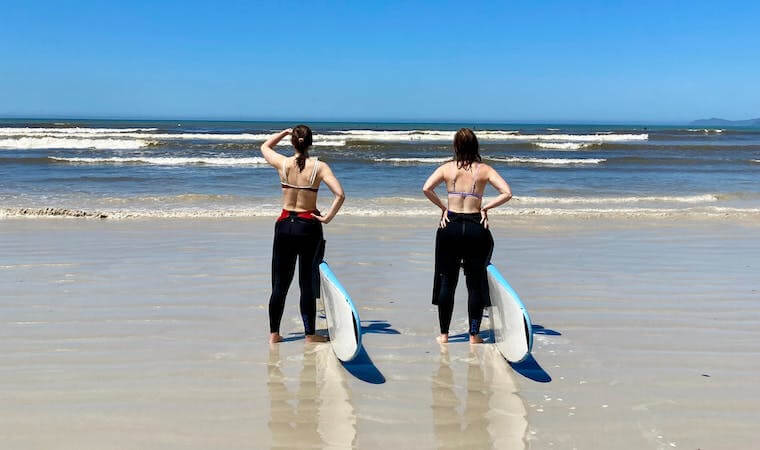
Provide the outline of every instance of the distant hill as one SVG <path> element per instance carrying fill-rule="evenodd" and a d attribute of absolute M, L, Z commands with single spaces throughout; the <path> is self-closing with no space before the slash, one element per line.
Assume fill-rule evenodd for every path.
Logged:
<path fill-rule="evenodd" d="M 760 118 L 751 119 L 745 120 L 729 120 L 717 118 L 711 118 L 709 119 L 703 119 L 692 121 L 689 125 L 700 126 L 760 126 Z"/>

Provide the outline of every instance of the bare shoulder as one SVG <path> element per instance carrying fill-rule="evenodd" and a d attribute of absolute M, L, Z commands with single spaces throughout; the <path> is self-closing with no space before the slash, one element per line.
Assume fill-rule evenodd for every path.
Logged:
<path fill-rule="evenodd" d="M 332 171 L 331 168 L 328 163 L 325 162 L 321 160 L 319 160 L 318 174 L 323 178 L 327 176 L 332 175 Z"/>

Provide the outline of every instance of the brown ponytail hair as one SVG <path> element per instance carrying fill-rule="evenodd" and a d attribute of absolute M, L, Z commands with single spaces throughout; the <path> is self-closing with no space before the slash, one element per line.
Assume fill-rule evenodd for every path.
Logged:
<path fill-rule="evenodd" d="M 296 157 L 296 163 L 299 169 L 299 172 L 304 170 L 305 162 L 308 157 L 308 150 L 312 143 L 312 131 L 307 125 L 298 125 L 292 129 L 291 142 L 297 152 Z"/>
<path fill-rule="evenodd" d="M 474 161 L 481 162 L 481 157 L 479 153 L 479 144 L 477 138 L 472 130 L 468 128 L 462 128 L 455 133 L 454 144 L 455 159 L 458 168 L 469 168 Z"/>

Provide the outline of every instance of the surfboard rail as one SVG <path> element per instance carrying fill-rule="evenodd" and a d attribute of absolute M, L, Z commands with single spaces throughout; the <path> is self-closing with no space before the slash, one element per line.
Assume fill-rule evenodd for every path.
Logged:
<path fill-rule="evenodd" d="M 499 287 L 504 290 L 512 302 L 522 314 L 522 325 L 524 338 L 527 340 L 526 344 L 527 350 L 522 357 L 516 360 L 511 360 L 501 342 L 496 342 L 497 346 L 507 360 L 511 362 L 520 362 L 526 359 L 530 354 L 532 350 L 533 340 L 532 323 L 527 309 L 517 293 L 502 274 L 498 270 L 492 263 L 487 266 L 487 273 Z M 494 322 L 493 311 L 494 297 L 495 293 L 491 292 L 492 305 L 491 316 L 492 325 Z M 501 299 L 496 297 L 497 303 L 501 303 Z M 489 287 L 491 287 L 491 280 L 489 280 Z M 495 340 L 498 338 L 495 335 Z"/>
<path fill-rule="evenodd" d="M 337 336 L 330 336 L 332 348 L 340 360 L 345 362 L 353 360 L 360 352 L 362 344 L 361 335 L 361 326 L 360 317 L 350 295 L 326 262 L 323 261 L 319 266 L 321 281 L 320 296 L 323 302 L 332 300 L 325 299 L 325 281 L 329 282 L 343 298 L 334 300 L 340 302 L 344 302 L 351 314 L 351 318 L 353 323 L 353 333 L 355 340 L 355 348 L 353 353 L 347 354 L 342 347 L 339 351 L 336 347 Z M 333 318 L 329 317 L 328 307 L 325 304 L 325 312 L 328 317 L 328 331 Z"/>

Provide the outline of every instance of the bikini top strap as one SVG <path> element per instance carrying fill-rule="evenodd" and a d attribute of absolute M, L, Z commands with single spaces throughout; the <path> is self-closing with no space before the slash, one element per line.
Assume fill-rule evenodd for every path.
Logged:
<path fill-rule="evenodd" d="M 318 172 L 319 162 L 318 157 L 314 157 L 314 163 L 313 170 L 310 177 L 308 182 L 309 186 L 313 186 L 315 180 Z"/>
<path fill-rule="evenodd" d="M 479 162 L 478 164 L 474 171 L 473 172 L 473 183 L 471 191 L 473 193 L 475 193 L 476 189 L 477 177 L 478 172 L 480 169 L 481 165 Z"/>
<path fill-rule="evenodd" d="M 457 163 L 458 162 L 454 161 L 453 162 L 455 173 L 454 177 L 452 181 L 452 191 L 450 192 L 456 192 L 456 182 L 458 175 L 458 168 Z"/>
<path fill-rule="evenodd" d="M 280 168 L 279 173 L 280 171 L 280 176 L 281 182 L 287 184 L 286 167 L 288 160 L 287 158 L 283 158 L 281 167 Z"/>

